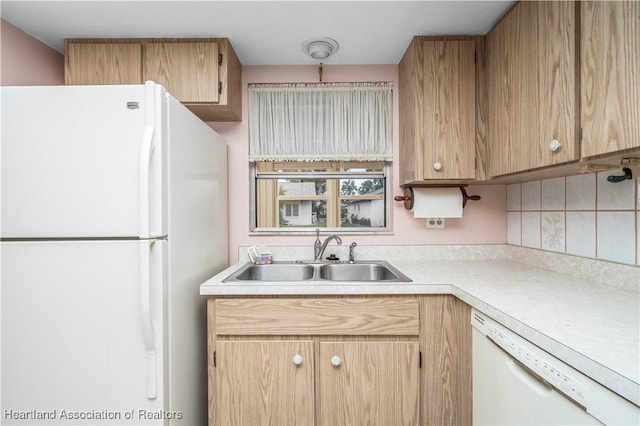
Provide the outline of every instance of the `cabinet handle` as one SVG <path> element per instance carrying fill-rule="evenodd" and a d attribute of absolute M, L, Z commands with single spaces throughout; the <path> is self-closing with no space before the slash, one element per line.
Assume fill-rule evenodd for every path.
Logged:
<path fill-rule="evenodd" d="M 439 162 L 435 162 L 433 165 L 434 170 L 439 171 L 443 170 L 442 169 L 442 164 Z"/>
<path fill-rule="evenodd" d="M 561 144 L 558 140 L 554 139 L 549 143 L 549 148 L 551 152 L 555 152 L 559 150 L 561 146 Z"/>
<path fill-rule="evenodd" d="M 293 363 L 297 366 L 301 365 L 303 362 L 303 358 L 300 354 L 296 354 L 293 358 Z"/>
<path fill-rule="evenodd" d="M 336 367 L 340 366 L 341 364 L 341 358 L 338 356 L 333 356 L 330 361 L 333 366 Z"/>

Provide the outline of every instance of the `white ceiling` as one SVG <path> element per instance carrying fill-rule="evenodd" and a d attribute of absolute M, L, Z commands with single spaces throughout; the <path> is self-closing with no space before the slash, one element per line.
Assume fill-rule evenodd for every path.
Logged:
<path fill-rule="evenodd" d="M 155 1 L 151 0 L 135 1 L 22 1 L 1 0 L 0 15 L 5 20 L 59 51 L 63 53 L 63 39 L 68 38 L 149 37 L 225 37 L 229 39 L 243 65 L 298 65 L 318 63 L 302 53 L 301 44 L 311 37 L 330 37 L 338 41 L 340 48 L 336 54 L 323 62 L 329 64 L 397 64 L 413 35 L 484 35 L 514 2 L 510 1 L 246 1 Z"/>

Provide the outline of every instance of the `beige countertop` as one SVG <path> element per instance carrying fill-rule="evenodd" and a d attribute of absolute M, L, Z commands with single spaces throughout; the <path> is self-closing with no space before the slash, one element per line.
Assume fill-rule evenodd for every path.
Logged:
<path fill-rule="evenodd" d="M 226 269 L 201 285 L 200 295 L 315 295 L 348 294 L 452 294 L 561 360 L 634 403 L 640 406 L 640 293 L 634 289 L 616 287 L 508 259 L 496 248 L 482 254 L 466 251 L 435 256 L 412 252 L 403 256 L 368 258 L 372 260 L 385 260 L 413 280 L 405 283 L 342 282 L 336 285 L 315 281 L 277 283 L 241 282 L 221 282 L 246 263 L 240 262 Z M 623 279 L 640 282 L 640 268 L 626 268 Z M 365 254 L 376 255 L 381 254 L 373 250 Z"/>

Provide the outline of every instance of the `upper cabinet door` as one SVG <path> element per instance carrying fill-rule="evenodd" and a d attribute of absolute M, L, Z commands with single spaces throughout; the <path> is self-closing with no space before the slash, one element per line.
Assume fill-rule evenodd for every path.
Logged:
<path fill-rule="evenodd" d="M 590 157 L 640 147 L 640 2 L 632 1 L 585 1 L 580 3 L 581 13 L 581 92 L 582 157 Z"/>
<path fill-rule="evenodd" d="M 529 170 L 577 160 L 579 156 L 577 134 L 576 4 L 572 2 L 518 2 L 487 36 L 489 117 L 488 140 L 490 159 L 489 171 L 491 176 L 495 176 Z"/>
<path fill-rule="evenodd" d="M 78 43 L 67 41 L 65 50 L 66 54 L 65 67 L 65 83 L 69 85 L 131 84 L 138 84 L 143 83 L 141 62 L 142 52 L 141 44 L 131 43 Z"/>
<path fill-rule="evenodd" d="M 475 40 L 467 41 L 431 41 L 423 43 L 424 63 L 424 154 L 423 179 L 473 179 L 475 175 L 475 146 L 476 102 L 475 93 L 476 89 L 475 72 Z"/>
<path fill-rule="evenodd" d="M 219 54 L 217 42 L 191 42 L 187 43 L 173 42 L 150 42 L 145 45 L 143 60 L 144 80 L 151 80 L 164 85 L 173 96 L 183 103 L 219 103 Z"/>
<path fill-rule="evenodd" d="M 476 176 L 475 166 L 476 144 L 476 39 L 472 37 L 414 37 L 399 65 L 400 158 L 401 184 L 414 185 L 430 181 L 437 182 L 444 180 L 473 180 Z"/>

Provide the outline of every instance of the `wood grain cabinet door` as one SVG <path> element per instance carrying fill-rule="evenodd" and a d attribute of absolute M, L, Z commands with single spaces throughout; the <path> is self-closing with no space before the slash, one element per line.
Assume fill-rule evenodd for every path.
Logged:
<path fill-rule="evenodd" d="M 140 43 L 81 43 L 67 42 L 65 48 L 65 84 L 70 85 L 134 84 L 143 84 L 142 73 L 142 48 Z"/>
<path fill-rule="evenodd" d="M 577 91 L 576 2 L 518 2 L 508 13 L 487 35 L 488 98 L 489 112 L 488 130 L 489 160 L 489 172 L 492 177 L 575 161 L 579 158 L 578 143 Z M 555 145 L 554 140 L 559 142 L 559 147 Z"/>
<path fill-rule="evenodd" d="M 427 41 L 423 42 L 424 68 L 424 92 L 423 96 L 424 114 L 423 130 L 424 134 L 424 150 L 423 179 L 475 179 L 475 153 L 476 111 L 475 92 L 476 88 L 475 75 L 475 40 L 468 41 Z"/>
<path fill-rule="evenodd" d="M 143 55 L 143 72 L 145 81 L 151 80 L 161 84 L 177 99 L 183 103 L 219 103 L 219 50 L 216 42 L 150 42 L 145 44 Z"/>
<path fill-rule="evenodd" d="M 346 425 L 350 424 L 383 425 L 419 425 L 419 346 L 417 342 L 321 342 L 318 360 L 319 381 L 318 416 L 318 425 Z"/>
<path fill-rule="evenodd" d="M 218 340 L 216 344 L 215 391 L 214 425 L 240 425 L 244 426 L 257 425 L 314 425 L 314 345 L 312 341 L 224 341 Z"/>
<path fill-rule="evenodd" d="M 640 1 L 584 1 L 580 3 L 581 27 L 581 114 L 582 136 L 582 157 L 590 157 L 640 147 Z"/>

